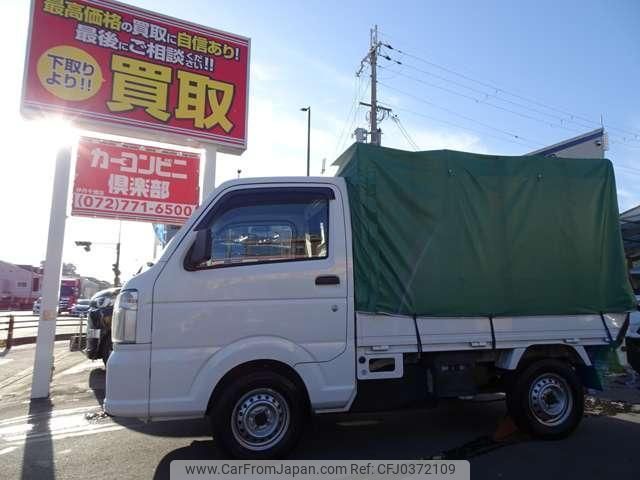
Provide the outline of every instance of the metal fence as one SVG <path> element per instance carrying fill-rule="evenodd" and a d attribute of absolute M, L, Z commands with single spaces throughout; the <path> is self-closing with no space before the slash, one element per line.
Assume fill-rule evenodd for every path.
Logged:
<path fill-rule="evenodd" d="M 35 343 L 37 337 L 37 333 L 40 317 L 27 312 L 0 313 L 0 347 L 8 351 L 13 346 L 31 343 Z M 73 340 L 77 337 L 76 348 L 82 348 L 83 335 L 86 331 L 86 318 L 71 316 L 58 316 L 56 319 L 56 340 L 60 340 L 71 339 L 73 348 Z"/>

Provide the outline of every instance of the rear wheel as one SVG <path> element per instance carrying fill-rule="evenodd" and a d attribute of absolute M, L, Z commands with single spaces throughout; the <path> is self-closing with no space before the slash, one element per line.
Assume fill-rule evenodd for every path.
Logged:
<path fill-rule="evenodd" d="M 541 360 L 530 365 L 517 375 L 507 396 L 507 406 L 510 414 L 520 429 L 542 439 L 556 439 L 565 437 L 573 431 L 582 419 L 584 406 L 584 395 L 582 386 L 579 379 L 573 369 L 568 364 L 555 360 Z"/>
<path fill-rule="evenodd" d="M 270 372 L 256 372 L 233 380 L 222 391 L 211 412 L 211 422 L 215 440 L 221 448 L 235 458 L 252 459 L 282 458 L 294 447 L 302 431 L 306 412 L 302 395 L 294 382 L 284 376 Z"/>

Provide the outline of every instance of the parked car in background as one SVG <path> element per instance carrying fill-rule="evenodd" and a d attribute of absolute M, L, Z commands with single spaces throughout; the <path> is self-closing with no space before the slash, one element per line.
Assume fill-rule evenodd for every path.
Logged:
<path fill-rule="evenodd" d="M 85 352 L 86 356 L 90 359 L 102 359 L 105 365 L 112 350 L 111 333 L 111 320 L 115 299 L 121 288 L 112 288 L 100 291 L 91 298 L 87 318 L 87 338 Z"/>
<path fill-rule="evenodd" d="M 625 347 L 628 364 L 638 373 L 640 374 L 640 305 L 639 309 L 630 313 L 630 321 L 627 335 L 625 339 Z M 638 291 L 636 291 L 636 299 L 640 302 L 640 295 L 638 295 Z"/>
<path fill-rule="evenodd" d="M 76 303 L 71 306 L 70 313 L 71 315 L 81 317 L 86 317 L 88 313 L 90 306 L 90 299 L 79 299 Z"/>
<path fill-rule="evenodd" d="M 43 297 L 38 297 L 34 302 L 32 307 L 32 311 L 33 315 L 40 315 L 41 310 L 42 298 Z M 61 302 L 61 300 L 58 305 L 58 309 L 57 312 L 59 316 L 63 310 Z"/>
<path fill-rule="evenodd" d="M 33 302 L 32 313 L 35 315 L 40 315 L 41 303 L 41 297 L 39 297 Z"/>

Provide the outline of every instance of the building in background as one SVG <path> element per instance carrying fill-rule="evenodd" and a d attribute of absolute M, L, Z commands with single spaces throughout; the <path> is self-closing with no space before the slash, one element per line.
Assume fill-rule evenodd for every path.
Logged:
<path fill-rule="evenodd" d="M 604 158 L 606 149 L 608 151 L 608 142 L 607 135 L 603 127 L 580 135 L 526 154 L 527 155 L 534 155 L 551 156 L 569 158 Z"/>
<path fill-rule="evenodd" d="M 634 263 L 640 260 L 640 206 L 637 206 L 620 214 L 620 227 L 624 246 L 625 254 L 628 262 L 629 268 L 633 268 Z"/>
<path fill-rule="evenodd" d="M 39 267 L 35 267 L 28 265 L 16 265 L 8 262 L 0 261 L 0 309 L 22 309 L 26 308 L 30 309 L 33 303 L 41 294 L 42 275 L 42 271 Z"/>

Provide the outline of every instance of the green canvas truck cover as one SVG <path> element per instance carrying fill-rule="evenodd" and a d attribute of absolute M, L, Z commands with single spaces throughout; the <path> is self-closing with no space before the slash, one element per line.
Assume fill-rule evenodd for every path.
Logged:
<path fill-rule="evenodd" d="M 636 304 L 628 280 L 619 226 L 614 172 L 610 160 L 554 158 L 538 156 L 492 156 L 446 150 L 410 152 L 364 144 L 354 144 L 335 162 L 341 166 L 337 174 L 345 178 L 350 202 L 353 246 L 356 310 L 363 312 L 434 316 L 488 316 L 559 315 L 624 312 L 634 309 Z"/>

